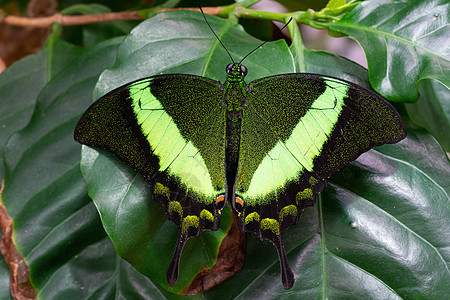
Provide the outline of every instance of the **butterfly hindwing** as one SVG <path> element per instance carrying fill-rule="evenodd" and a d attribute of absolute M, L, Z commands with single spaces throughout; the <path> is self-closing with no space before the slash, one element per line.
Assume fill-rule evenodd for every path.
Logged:
<path fill-rule="evenodd" d="M 396 142 L 407 134 L 403 123 L 397 113 L 388 102 L 372 92 L 351 83 L 331 77 L 313 74 L 283 74 L 263 78 L 250 83 L 247 88 L 247 102 L 243 111 L 242 131 L 238 172 L 236 182 L 236 192 L 243 203 L 240 215 L 240 226 L 242 230 L 256 233 L 260 238 L 270 240 L 276 247 L 279 255 L 282 273 L 282 280 L 285 288 L 290 288 L 294 282 L 293 274 L 287 263 L 282 237 L 285 230 L 296 223 L 305 207 L 314 205 L 316 197 L 326 186 L 326 179 L 364 152 L 377 145 Z"/>
<path fill-rule="evenodd" d="M 172 262 L 167 273 L 168 282 L 175 285 L 178 275 L 178 264 L 184 243 L 191 237 L 197 236 L 206 229 L 217 230 L 220 222 L 220 210 L 224 207 L 216 205 L 217 198 L 224 192 L 224 172 L 225 111 L 222 106 L 222 86 L 220 82 L 193 75 L 172 74 L 149 77 L 121 87 L 107 94 L 93 104 L 80 119 L 75 131 L 75 140 L 83 144 L 102 148 L 111 152 L 141 174 L 151 188 L 153 199 L 160 201 L 166 209 L 167 217 L 178 226 L 179 235 Z"/>

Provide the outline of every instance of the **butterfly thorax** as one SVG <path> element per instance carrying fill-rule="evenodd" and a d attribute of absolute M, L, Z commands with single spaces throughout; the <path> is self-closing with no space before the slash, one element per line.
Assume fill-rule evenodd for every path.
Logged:
<path fill-rule="evenodd" d="M 228 112 L 233 111 L 241 111 L 242 102 L 246 98 L 245 93 L 245 85 L 244 78 L 247 73 L 247 69 L 243 65 L 236 63 L 232 63 L 227 66 L 227 79 L 225 83 L 224 101 L 226 105 Z"/>

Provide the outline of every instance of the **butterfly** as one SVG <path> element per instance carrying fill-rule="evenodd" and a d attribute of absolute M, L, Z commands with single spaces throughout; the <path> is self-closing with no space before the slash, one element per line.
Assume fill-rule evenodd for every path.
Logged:
<path fill-rule="evenodd" d="M 134 81 L 117 88 L 103 96 L 90 106 L 80 119 L 75 129 L 74 138 L 79 143 L 104 149 L 112 153 L 139 173 L 151 189 L 152 197 L 163 205 L 168 219 L 174 222 L 178 229 L 178 238 L 171 263 L 168 267 L 167 280 L 170 285 L 175 285 L 178 278 L 178 267 L 183 247 L 189 238 L 198 236 L 205 230 L 218 230 L 222 209 L 230 203 L 238 215 L 240 231 L 255 233 L 259 238 L 269 240 L 274 244 L 279 257 L 282 283 L 286 290 L 294 285 L 294 275 L 288 263 L 283 243 L 283 233 L 291 226 L 296 224 L 302 211 L 315 203 L 317 195 L 326 187 L 328 178 L 363 153 L 378 145 L 398 142 L 406 136 L 406 128 L 400 116 L 388 102 L 375 93 L 351 82 L 320 74 L 294 73 L 269 76 L 246 83 L 244 79 L 248 72 L 242 62 L 248 55 L 239 62 L 232 62 L 225 68 L 226 80 L 222 82 L 200 76 L 185 74 L 168 74 L 152 76 Z"/>

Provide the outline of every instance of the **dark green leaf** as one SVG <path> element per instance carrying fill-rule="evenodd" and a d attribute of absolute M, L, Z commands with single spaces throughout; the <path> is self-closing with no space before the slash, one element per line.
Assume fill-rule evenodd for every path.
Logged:
<path fill-rule="evenodd" d="M 132 31 L 119 48 L 116 66 L 104 72 L 94 93 L 94 98 L 98 98 L 115 88 L 131 81 L 157 74 L 170 73 L 180 73 L 201 75 L 217 80 L 225 81 L 225 66 L 230 63 L 230 58 L 211 32 L 201 15 L 186 11 L 161 14 L 142 23 Z M 280 41 L 266 45 L 245 60 L 245 64 L 249 72 L 246 78 L 247 82 L 265 76 L 282 73 L 294 72 L 295 68 L 287 47 L 285 43 Z M 238 61 L 262 42 L 244 33 L 241 27 L 215 17 L 208 16 L 208 20 L 221 38 L 234 60 Z M 282 53 L 273 60 L 266 58 L 277 49 Z"/>
<path fill-rule="evenodd" d="M 52 278 L 43 286 L 39 294 L 40 299 L 168 299 L 166 298 L 177 299 L 167 292 L 162 290 L 146 277 L 139 273 L 129 264 L 118 257 L 108 237 L 102 239 L 89 245 L 82 251 L 73 256 L 69 261 L 61 265 L 58 269 L 54 271 Z M 96 212 L 92 205 L 88 211 Z"/>
<path fill-rule="evenodd" d="M 433 134 L 440 143 L 443 148 L 448 152 L 450 152 L 450 139 L 448 138 L 450 130 L 450 101 L 448 101 L 450 97 L 450 93 L 448 89 L 437 81 L 431 80 L 426 80 L 421 83 L 419 91 L 421 96 L 417 102 L 412 104 L 406 104 L 405 106 L 412 121 L 418 125 L 425 128 Z"/>
<path fill-rule="evenodd" d="M 306 210 L 298 224 L 287 231 L 285 238 L 288 257 L 296 275 L 297 283 L 291 291 L 285 291 L 280 283 L 279 264 L 275 249 L 267 242 L 261 242 L 251 235 L 247 245 L 247 256 L 243 269 L 234 276 L 199 297 L 216 299 L 245 298 L 371 298 L 375 299 L 398 298 L 445 298 L 449 291 L 445 284 L 449 281 L 448 262 L 448 217 L 449 187 L 446 179 L 450 176 L 449 164 L 443 152 L 431 136 L 411 129 L 409 137 L 399 145 L 390 145 L 371 151 L 332 178 L 330 187 L 324 191 L 317 205 Z M 3 199 L 10 215 L 14 220 L 17 246 L 29 263 L 33 281 L 42 299 L 118 298 L 135 299 L 154 299 L 175 298 L 165 288 L 143 276 L 117 255 L 101 227 L 97 213 L 86 193 L 78 168 L 80 147 L 72 139 L 73 128 L 80 115 L 91 103 L 91 91 L 100 71 L 112 65 L 118 40 L 93 48 L 48 84 L 40 95 L 36 111 L 30 125 L 11 139 L 7 147 L 6 159 L 7 167 L 6 184 Z M 124 43 L 119 52 L 119 62 L 113 70 L 104 73 L 96 91 L 95 99 L 110 90 L 134 79 L 162 72 L 185 72 L 224 80 L 224 71 L 229 59 L 216 43 L 198 14 L 182 12 L 158 15 L 148 23 L 155 22 L 150 32 L 136 27 L 136 38 L 128 37 L 134 46 Z M 298 63 L 292 60 L 293 55 L 284 43 L 270 43 L 246 59 L 250 80 L 272 74 L 295 71 Z M 334 75 L 357 83 L 359 74 L 366 81 L 363 69 L 348 61 L 323 52 L 305 51 L 305 60 L 308 70 Z M 238 40 L 253 41 L 232 24 L 213 18 L 212 24 L 237 59 L 247 54 L 253 42 L 240 46 Z M 111 174 L 107 171 L 102 174 L 103 180 L 131 189 L 124 199 L 143 206 L 142 197 L 149 191 L 133 173 Z M 125 231 L 135 238 L 145 237 L 149 229 L 137 232 Z M 128 169 L 115 159 L 110 162 L 120 170 Z M 162 260 L 172 252 L 155 254 Z M 112 228 L 119 234 L 128 227 Z M 164 216 L 156 216 L 159 223 Z M 120 181 L 124 174 L 127 182 Z"/>
<path fill-rule="evenodd" d="M 83 40 L 83 44 L 86 48 L 92 46 L 109 38 L 125 34 L 127 34 L 131 31 L 133 22 L 119 21 L 113 21 L 115 22 L 100 23 L 96 23 L 87 25 L 82 27 Z M 112 12 L 110 8 L 96 3 L 91 4 L 77 4 L 69 7 L 63 10 L 62 13 L 67 14 L 81 14 L 85 15 L 92 14 L 99 14 L 108 13 Z"/>
<path fill-rule="evenodd" d="M 47 73 L 47 67 L 51 65 L 53 74 L 56 74 L 69 64 L 74 58 L 80 54 L 81 49 L 60 41 L 53 45 L 52 49 L 45 48 L 40 53 L 26 57 L 5 70 L 0 76 L 0 105 L 2 108 L 0 116 L 0 153 L 3 152 L 3 147 L 10 135 L 18 130 L 23 128 L 30 120 L 38 94 L 46 83 Z M 50 56 L 52 60 L 48 62 L 49 52 L 56 52 L 62 54 L 57 56 Z M 3 178 L 3 163 L 0 166 L 0 178 Z M 23 87 L 26 82 L 26 88 Z"/>
<path fill-rule="evenodd" d="M 34 114 L 28 126 L 12 136 L 5 148 L 5 161 L 6 165 L 5 186 L 2 199 L 9 215 L 14 221 L 14 237 L 17 249 L 25 258 L 30 268 L 32 283 L 44 296 L 48 291 L 61 294 L 68 293 L 75 299 L 84 298 L 101 287 L 104 282 L 91 280 L 88 288 L 78 283 L 92 276 L 110 282 L 110 277 L 102 278 L 101 274 L 105 265 L 114 274 L 114 263 L 117 263 L 117 256 L 113 254 L 114 259 L 102 265 L 101 261 L 102 253 L 97 253 L 96 245 L 106 238 L 96 211 L 86 192 L 85 185 L 80 174 L 79 165 L 80 146 L 73 141 L 73 129 L 81 113 L 91 101 L 91 92 L 100 72 L 114 61 L 116 48 L 121 39 L 117 39 L 100 45 L 84 55 L 47 84 L 40 94 Z M 92 259 L 100 264 L 92 264 Z M 64 284 L 54 284 L 63 280 Z"/>
<path fill-rule="evenodd" d="M 449 13 L 450 3 L 446 0 L 416 1 L 386 1 L 366 1 L 359 4 L 339 21 L 330 25 L 328 29 L 344 33 L 356 39 L 363 48 L 367 57 L 370 80 L 374 89 L 390 100 L 401 102 L 414 102 L 419 96 L 416 87 L 421 80 L 430 78 L 438 80 L 450 88 L 450 61 L 448 55 L 450 50 L 449 35 Z"/>

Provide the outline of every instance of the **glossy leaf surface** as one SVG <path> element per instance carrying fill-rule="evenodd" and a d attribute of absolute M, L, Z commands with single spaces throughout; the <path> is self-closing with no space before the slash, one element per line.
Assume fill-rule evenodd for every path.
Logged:
<path fill-rule="evenodd" d="M 450 90 L 443 85 L 436 81 L 430 80 L 424 80 L 421 84 L 419 91 L 421 96 L 416 103 L 406 104 L 405 107 L 413 122 L 418 125 L 425 128 L 436 137 L 436 138 L 444 149 L 448 152 L 450 152 L 450 141 L 448 133 L 450 132 L 450 101 L 447 100 L 450 98 Z"/>
<path fill-rule="evenodd" d="M 34 109 L 37 96 L 47 82 L 47 68 L 51 66 L 53 74 L 58 72 L 78 57 L 82 50 L 59 40 L 49 52 L 46 48 L 38 54 L 28 56 L 5 70 L 0 76 L 0 95 L 3 95 L 2 100 L 2 112 L 0 116 L 0 151 L 2 151 L 10 135 L 16 131 L 21 129 L 29 122 Z M 64 57 L 52 59 L 51 52 L 56 52 L 65 53 Z M 3 178 L 3 164 L 0 167 L 0 178 Z M 24 81 L 27 81 L 27 88 L 23 89 Z"/>
<path fill-rule="evenodd" d="M 106 237 L 95 209 L 85 190 L 85 185 L 79 170 L 79 160 L 80 146 L 72 140 L 73 128 L 81 111 L 91 100 L 90 94 L 99 74 L 98 67 L 102 70 L 112 62 L 119 39 L 99 46 L 51 81 L 41 92 L 36 110 L 29 125 L 10 139 L 5 149 L 6 177 L 2 199 L 9 215 L 14 221 L 14 239 L 16 246 L 29 265 L 33 284 L 44 298 L 48 294 L 65 294 L 70 290 L 72 297 L 85 296 L 99 288 L 103 283 L 98 281 L 88 289 L 78 282 L 94 282 L 87 274 L 96 277 L 97 272 L 101 272 L 101 261 L 102 253 L 97 253 L 95 247 L 96 242 L 101 244 Z M 83 264 L 88 266 L 93 256 L 98 258 L 94 269 L 85 270 Z M 98 64 L 90 64 L 90 71 L 82 68 L 88 61 L 96 61 Z M 68 52 L 62 52 L 58 58 L 62 59 Z M 58 286 L 65 286 L 65 289 L 54 288 Z"/>
<path fill-rule="evenodd" d="M 410 129 L 408 138 L 399 144 L 386 146 L 371 151 L 331 178 L 329 187 L 324 191 L 316 206 L 307 209 L 296 226 L 289 229 L 285 236 L 289 262 L 293 267 L 298 282 L 288 293 L 280 285 L 278 258 L 272 245 L 249 235 L 246 260 L 242 270 L 220 285 L 194 298 L 228 299 L 233 298 L 353 298 L 394 299 L 419 297 L 426 298 L 443 298 L 448 294 L 449 264 L 448 210 L 449 194 L 448 178 L 450 174 L 449 163 L 436 141 L 427 133 Z M 3 200 L 15 224 L 15 241 L 30 267 L 33 281 L 42 299 L 118 298 L 151 299 L 178 298 L 141 274 L 118 256 L 103 229 L 94 206 L 88 197 L 78 169 L 80 148 L 72 139 L 72 131 L 79 116 L 92 102 L 91 91 L 100 72 L 113 64 L 119 40 L 115 40 L 95 47 L 46 86 L 39 98 L 37 111 L 29 126 L 18 134 L 8 143 L 5 161 L 8 166 Z M 94 98 L 124 82 L 161 72 L 183 72 L 200 74 L 222 81 L 225 66 L 229 61 L 222 50 L 212 47 L 215 39 L 208 37 L 205 44 L 188 41 L 189 51 L 183 51 L 180 33 L 172 42 L 168 29 L 173 26 L 196 32 L 205 26 L 194 13 L 177 12 L 157 16 L 159 25 L 168 19 L 170 26 L 161 26 L 150 33 L 143 31 L 137 45 L 142 51 L 135 51 L 127 46 L 118 55 L 128 56 L 132 65 L 126 67 L 128 74 L 121 74 L 119 65 L 103 74 Z M 293 56 L 285 45 L 279 43 L 253 53 L 246 65 L 254 78 L 296 70 L 297 62 L 291 62 Z M 344 59 L 323 52 L 305 51 L 305 62 L 310 70 L 335 76 L 341 71 L 345 79 L 364 84 L 368 78 L 358 79 L 355 74 L 364 77 L 364 69 Z M 129 173 L 117 159 L 113 163 L 128 179 L 125 185 L 142 196 L 129 195 L 128 201 L 140 205 L 146 188 L 135 174 Z M 248 49 L 235 44 L 228 48 L 239 57 L 248 53 Z M 226 36 L 230 34 L 224 23 L 216 20 L 212 23 Z M 118 175 L 105 172 L 103 177 L 113 183 L 118 181 Z M 213 52 L 214 58 L 206 65 L 204 58 Z M 113 83 L 103 81 L 110 73 Z M 188 63 L 176 61 L 177 54 Z M 162 260 L 172 252 L 159 254 Z M 281 59 L 289 62 L 279 68 Z M 146 43 L 153 43 L 152 48 L 145 48 Z M 233 43 L 231 35 L 226 43 Z M 160 38 L 154 41 L 151 34 Z"/>
<path fill-rule="evenodd" d="M 391 100 L 401 102 L 415 102 L 419 96 L 416 88 L 421 80 L 430 78 L 438 80 L 450 89 L 450 44 L 448 43 L 450 26 L 449 21 L 450 4 L 445 0 L 419 1 L 365 1 L 357 6 L 337 22 L 330 25 L 329 29 L 347 34 L 355 39 L 364 49 L 367 58 L 370 78 L 372 85 L 375 90 Z"/>

